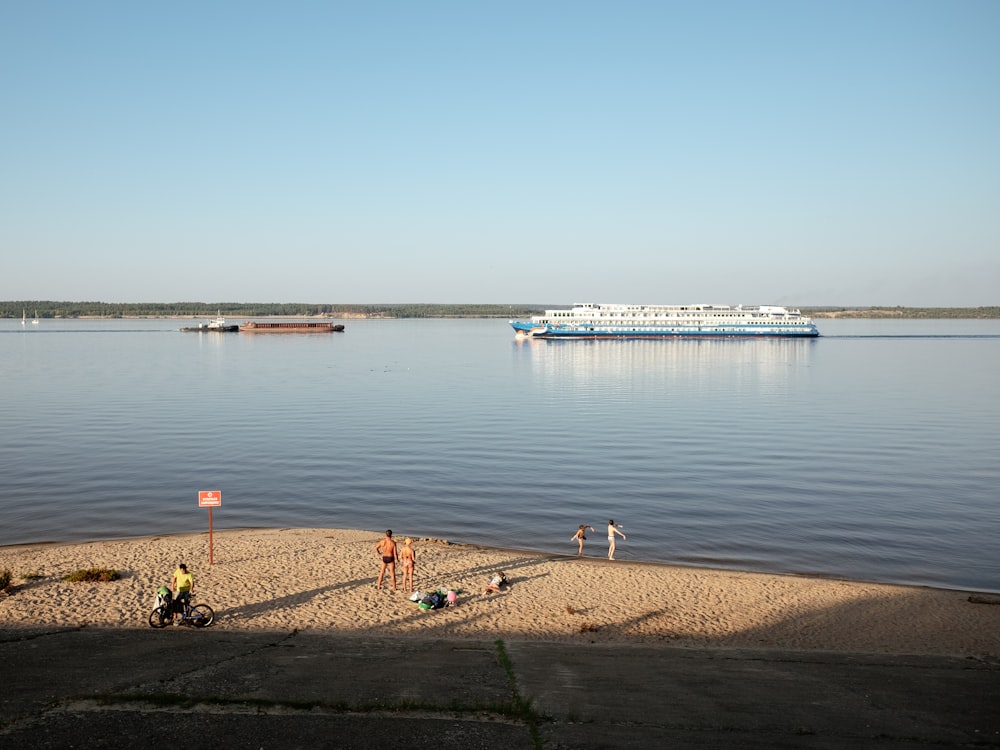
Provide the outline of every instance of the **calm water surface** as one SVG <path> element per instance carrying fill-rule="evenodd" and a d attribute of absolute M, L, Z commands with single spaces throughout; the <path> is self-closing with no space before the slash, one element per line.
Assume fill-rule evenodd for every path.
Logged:
<path fill-rule="evenodd" d="M 345 321 L 344 334 L 264 336 L 180 333 L 181 321 L 43 321 L 38 327 L 0 320 L 0 477 L 0 544 L 81 540 L 206 530 L 208 512 L 197 507 L 197 490 L 221 489 L 224 505 L 213 513 L 215 528 L 267 526 L 359 528 L 553 552 L 576 553 L 570 538 L 579 523 L 596 526 L 586 548 L 592 555 L 606 554 L 603 526 L 611 517 L 625 526 L 618 557 L 727 568 L 799 573 L 1000 591 L 1000 387 L 1000 321 L 819 321 L 823 337 L 810 341 L 516 341 L 504 320 Z"/>

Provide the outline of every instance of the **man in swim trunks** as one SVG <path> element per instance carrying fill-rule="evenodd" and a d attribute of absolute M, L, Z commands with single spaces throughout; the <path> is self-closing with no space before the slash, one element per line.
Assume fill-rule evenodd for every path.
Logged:
<path fill-rule="evenodd" d="M 381 566 L 376 586 L 376 588 L 381 589 L 383 578 L 388 567 L 392 577 L 392 587 L 395 592 L 397 590 L 395 565 L 397 557 L 397 547 L 396 543 L 392 538 L 392 531 L 387 529 L 385 538 L 381 540 L 375 546 L 375 550 L 381 557 Z"/>

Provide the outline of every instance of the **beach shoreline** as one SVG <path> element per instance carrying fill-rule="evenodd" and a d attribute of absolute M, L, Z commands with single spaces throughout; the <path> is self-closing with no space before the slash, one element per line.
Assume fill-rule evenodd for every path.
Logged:
<path fill-rule="evenodd" d="M 0 547 L 0 569 L 12 572 L 12 588 L 0 598 L 0 633 L 42 627 L 146 627 L 158 586 L 167 585 L 177 564 L 184 561 L 195 575 L 195 599 L 215 608 L 218 629 L 334 632 L 358 636 L 518 640 L 586 644 L 597 643 L 869 653 L 1000 657 L 1000 605 L 1000 597 L 974 592 L 786 574 L 769 574 L 606 559 L 606 544 L 589 542 L 582 557 L 414 538 L 417 561 L 414 587 L 424 593 L 438 589 L 459 591 L 456 606 L 424 611 L 401 589 L 402 565 L 397 565 L 397 592 L 388 579 L 380 591 L 374 585 L 379 566 L 374 547 L 384 532 L 342 529 L 259 528 L 215 531 L 210 548 L 207 532 L 76 543 L 45 542 Z M 68 583 L 62 576 L 92 566 L 118 570 L 122 579 L 106 583 Z M 499 594 L 481 593 L 493 573 L 502 569 L 511 583 Z M 401 543 L 406 530 L 394 533 Z"/>

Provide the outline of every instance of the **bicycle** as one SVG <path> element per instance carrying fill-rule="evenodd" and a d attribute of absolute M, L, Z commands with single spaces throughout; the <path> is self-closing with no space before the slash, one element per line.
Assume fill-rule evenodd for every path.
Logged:
<path fill-rule="evenodd" d="M 175 617 L 180 617 L 178 625 L 190 625 L 198 628 L 207 627 L 213 624 L 215 616 L 213 608 L 206 604 L 193 604 L 188 600 L 182 600 L 178 602 L 167 602 L 156 607 L 150 614 L 148 619 L 151 627 L 156 628 L 163 628 L 173 623 Z M 178 604 L 182 605 L 180 611 L 174 611 Z"/>

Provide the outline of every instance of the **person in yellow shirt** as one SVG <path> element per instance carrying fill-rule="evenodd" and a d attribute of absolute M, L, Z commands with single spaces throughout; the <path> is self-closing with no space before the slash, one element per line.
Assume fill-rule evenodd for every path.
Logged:
<path fill-rule="evenodd" d="M 176 603 L 177 611 L 182 611 L 181 601 L 190 603 L 190 599 L 193 592 L 193 575 L 189 573 L 186 565 L 182 562 L 173 573 L 172 583 L 171 587 L 174 593 L 174 599 Z"/>

